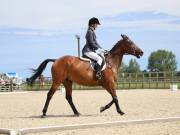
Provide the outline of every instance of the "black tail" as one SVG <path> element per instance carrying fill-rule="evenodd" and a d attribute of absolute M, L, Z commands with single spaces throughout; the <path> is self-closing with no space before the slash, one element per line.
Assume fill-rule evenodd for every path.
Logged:
<path fill-rule="evenodd" d="M 37 69 L 32 69 L 34 73 L 31 77 L 26 79 L 27 83 L 30 85 L 32 85 L 35 80 L 40 76 L 46 67 L 48 62 L 55 62 L 56 59 L 47 59 L 45 60 L 41 63 Z"/>

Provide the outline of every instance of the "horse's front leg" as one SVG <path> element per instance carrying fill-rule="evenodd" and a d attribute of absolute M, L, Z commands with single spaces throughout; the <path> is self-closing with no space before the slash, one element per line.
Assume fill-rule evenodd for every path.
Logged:
<path fill-rule="evenodd" d="M 100 112 L 106 111 L 105 110 L 110 108 L 114 102 L 116 107 L 117 112 L 121 115 L 124 115 L 125 114 L 120 108 L 118 101 L 117 96 L 114 96 L 112 97 L 113 99 L 111 102 L 104 106 L 100 108 Z"/>
<path fill-rule="evenodd" d="M 100 108 L 100 112 L 102 112 L 107 109 L 111 107 L 114 102 L 116 107 L 117 112 L 121 115 L 125 114 L 124 113 L 120 108 L 118 101 L 118 100 L 115 89 L 115 82 L 113 78 L 104 78 L 104 83 L 103 87 L 110 93 L 112 97 L 112 101 L 108 104 L 105 106 Z"/>
<path fill-rule="evenodd" d="M 106 105 L 101 107 L 100 110 L 100 112 L 106 111 L 105 110 L 110 108 L 114 102 L 113 99 L 111 102 Z"/>
<path fill-rule="evenodd" d="M 121 110 L 119 105 L 117 96 L 116 95 L 112 96 L 112 97 L 116 107 L 117 112 L 121 115 L 122 115 L 126 114 Z"/>

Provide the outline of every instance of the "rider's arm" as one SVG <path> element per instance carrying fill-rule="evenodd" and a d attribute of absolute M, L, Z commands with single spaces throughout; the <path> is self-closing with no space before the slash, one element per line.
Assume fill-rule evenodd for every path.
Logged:
<path fill-rule="evenodd" d="M 98 47 L 98 48 L 102 49 L 102 48 L 97 41 L 95 37 L 95 42 Z"/>
<path fill-rule="evenodd" d="M 97 43 L 96 39 L 93 38 L 93 34 L 95 34 L 90 30 L 88 30 L 86 36 L 87 43 L 93 48 L 98 49 L 99 48 L 103 48 Z"/>

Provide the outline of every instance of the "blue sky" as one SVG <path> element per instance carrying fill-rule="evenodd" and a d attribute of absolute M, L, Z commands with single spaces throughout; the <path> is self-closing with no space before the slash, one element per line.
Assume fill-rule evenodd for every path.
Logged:
<path fill-rule="evenodd" d="M 165 49 L 173 52 L 176 56 L 178 64 L 178 70 L 180 70 L 180 37 L 179 39 L 180 31 L 180 2 L 177 0 L 165 0 L 167 1 L 159 0 L 144 1 L 142 0 L 116 0 L 112 1 L 94 0 L 89 1 L 79 0 L 74 1 L 66 0 L 52 0 L 54 1 L 46 0 L 0 0 L 0 59 L 1 63 L 0 68 L 0 72 L 9 72 L 13 71 L 18 72 L 19 75 L 23 77 L 27 77 L 31 74 L 28 68 L 36 68 L 45 58 L 58 58 L 64 55 L 77 55 L 77 41 L 74 35 L 79 34 L 81 38 L 81 49 L 85 43 L 85 38 L 84 38 L 87 28 L 88 19 L 95 16 L 99 18 L 102 25 L 98 28 L 96 32 L 99 43 L 105 49 L 111 49 L 116 42 L 121 39 L 121 34 L 127 34 L 144 52 L 144 56 L 140 59 L 136 59 L 142 70 L 147 69 L 148 59 L 151 52 L 160 49 Z M 50 63 L 45 71 L 45 76 L 50 76 L 50 69 L 51 65 Z M 125 56 L 123 61 L 127 64 L 131 58 L 136 58 L 132 56 Z"/>

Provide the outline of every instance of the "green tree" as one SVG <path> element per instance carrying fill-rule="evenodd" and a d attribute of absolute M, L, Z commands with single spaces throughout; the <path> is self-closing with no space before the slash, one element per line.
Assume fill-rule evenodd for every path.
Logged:
<path fill-rule="evenodd" d="M 125 74 L 123 73 L 127 73 L 128 66 L 123 62 L 122 61 L 120 68 L 118 70 L 118 79 L 120 79 L 124 78 L 124 76 Z"/>
<path fill-rule="evenodd" d="M 120 67 L 118 71 L 120 74 L 120 72 L 123 73 L 127 72 L 127 70 L 128 66 L 123 62 L 122 62 Z"/>
<path fill-rule="evenodd" d="M 148 69 L 151 71 L 176 71 L 177 67 L 176 57 L 171 51 L 163 50 L 158 50 L 156 51 L 151 53 L 151 54 L 148 60 Z"/>
<path fill-rule="evenodd" d="M 131 59 L 129 62 L 129 66 L 127 68 L 127 72 L 130 73 L 135 73 L 140 72 L 140 67 L 136 60 L 135 59 Z"/>

